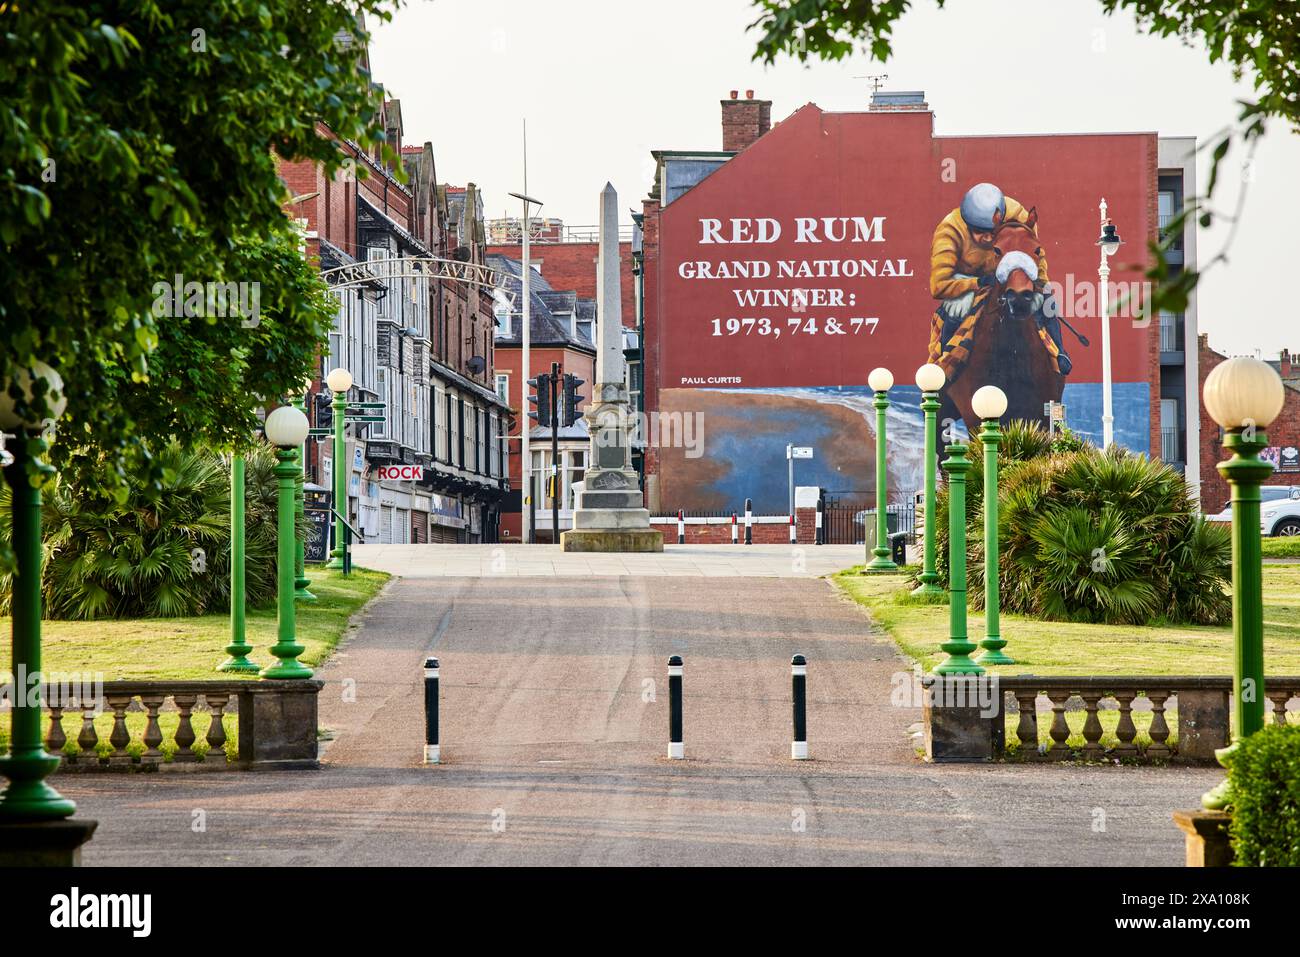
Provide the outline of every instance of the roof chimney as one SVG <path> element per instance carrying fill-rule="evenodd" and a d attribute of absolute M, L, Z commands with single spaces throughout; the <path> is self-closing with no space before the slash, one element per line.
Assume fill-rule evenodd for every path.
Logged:
<path fill-rule="evenodd" d="M 1285 379 L 1292 375 L 1293 365 L 1293 357 L 1287 348 L 1282 348 L 1280 356 L 1279 369 L 1281 377 Z"/>
<path fill-rule="evenodd" d="M 929 108 L 923 91 L 904 91 L 894 92 L 878 90 L 872 92 L 869 110 L 873 112 L 929 112 Z"/>
<path fill-rule="evenodd" d="M 745 100 L 738 99 L 738 90 L 731 90 L 729 99 L 722 100 L 722 150 L 732 152 L 737 152 L 746 148 L 771 129 L 771 100 L 754 99 L 754 90 L 747 90 Z"/>

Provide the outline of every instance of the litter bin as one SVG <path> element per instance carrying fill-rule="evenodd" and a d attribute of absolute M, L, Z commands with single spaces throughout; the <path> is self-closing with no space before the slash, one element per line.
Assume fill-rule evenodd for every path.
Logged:
<path fill-rule="evenodd" d="M 888 536 L 892 561 L 900 567 L 906 564 L 906 542 L 909 534 L 901 531 Z"/>

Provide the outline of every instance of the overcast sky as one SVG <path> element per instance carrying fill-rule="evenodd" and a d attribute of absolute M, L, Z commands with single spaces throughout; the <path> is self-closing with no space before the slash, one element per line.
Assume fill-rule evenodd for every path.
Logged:
<path fill-rule="evenodd" d="M 746 0 L 410 0 L 387 25 L 373 25 L 371 60 L 376 79 L 401 100 L 407 143 L 433 142 L 440 181 L 481 186 L 489 216 L 519 215 L 507 192 L 523 190 L 521 121 L 528 124 L 528 191 L 546 203 L 541 213 L 577 226 L 596 222 L 598 193 L 607 179 L 618 189 L 623 210 L 639 205 L 652 183 L 651 149 L 720 149 L 720 100 L 735 88 L 773 101 L 774 122 L 810 101 L 827 110 L 863 109 L 869 98 L 868 74 L 888 73 L 885 89 L 926 91 L 938 135 L 1123 131 L 1154 131 L 1209 140 L 1234 120 L 1237 99 L 1251 95 L 1249 83 L 1234 84 L 1229 70 L 1174 39 L 1143 37 L 1128 14 L 1105 18 L 1098 0 L 953 0 L 942 10 L 924 0 L 903 16 L 893 38 L 894 56 L 883 65 L 859 55 L 838 64 L 781 62 L 766 68 L 751 61 L 755 38 L 744 29 L 757 15 Z M 1243 177 L 1242 156 L 1229 163 L 1215 207 L 1230 211 L 1244 178 L 1250 178 L 1247 206 L 1227 263 L 1206 272 L 1199 295 L 1201 329 L 1220 352 L 1274 356 L 1283 346 L 1300 351 L 1300 309 L 1283 278 L 1295 275 L 1295 227 L 1300 221 L 1300 137 L 1276 123 L 1259 148 L 1249 177 Z M 1200 232 L 1200 261 L 1207 263 L 1228 238 L 1225 224 Z M 987 66 L 1013 56 L 1025 65 L 1019 81 L 1015 70 Z"/>

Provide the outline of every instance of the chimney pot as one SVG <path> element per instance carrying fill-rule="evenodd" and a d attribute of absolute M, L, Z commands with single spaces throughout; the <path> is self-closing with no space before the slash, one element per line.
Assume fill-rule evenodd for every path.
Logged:
<path fill-rule="evenodd" d="M 739 90 L 731 90 L 729 96 L 730 99 L 734 100 L 738 98 Z"/>
<path fill-rule="evenodd" d="M 754 95 L 754 90 L 750 89 L 746 91 L 746 99 L 753 99 Z"/>

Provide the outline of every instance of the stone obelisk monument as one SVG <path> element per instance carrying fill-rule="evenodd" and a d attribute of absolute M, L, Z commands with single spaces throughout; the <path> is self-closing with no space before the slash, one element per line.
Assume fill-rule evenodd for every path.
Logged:
<path fill-rule="evenodd" d="M 591 448 L 582 488 L 577 493 L 573 529 L 561 534 L 564 552 L 662 552 L 663 534 L 649 527 L 649 510 L 645 510 L 637 472 L 631 466 L 629 430 L 629 397 L 626 385 L 620 281 L 620 251 L 618 235 L 618 198 L 613 186 L 607 183 L 601 193 L 597 287 L 597 332 L 596 381 L 585 417 L 591 436 Z"/>

